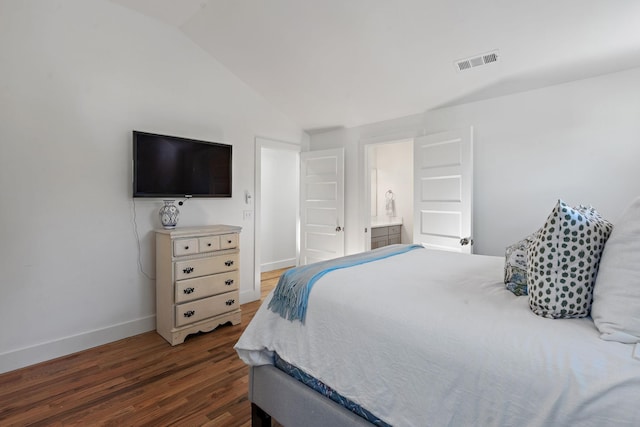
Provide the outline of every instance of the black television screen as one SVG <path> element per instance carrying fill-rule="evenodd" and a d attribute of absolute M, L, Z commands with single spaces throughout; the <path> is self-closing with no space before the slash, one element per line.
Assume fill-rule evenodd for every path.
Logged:
<path fill-rule="evenodd" d="M 133 197 L 172 197 L 176 198 L 188 196 L 195 197 L 231 197 L 232 181 L 232 145 L 133 131 Z"/>

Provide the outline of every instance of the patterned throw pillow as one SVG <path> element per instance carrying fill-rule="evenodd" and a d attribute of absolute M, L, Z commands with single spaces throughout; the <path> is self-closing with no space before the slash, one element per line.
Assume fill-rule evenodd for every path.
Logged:
<path fill-rule="evenodd" d="M 528 262 L 527 276 L 530 308 L 537 315 L 550 318 L 563 318 L 586 317 L 590 312 L 594 284 L 597 274 L 601 255 L 612 228 L 612 224 L 602 218 L 596 210 L 591 207 L 579 206 L 573 209 L 560 199 L 536 238 L 529 247 L 527 252 Z"/>
<path fill-rule="evenodd" d="M 505 255 L 505 263 L 504 280 L 506 289 L 518 296 L 527 295 L 527 248 L 535 238 L 538 232 L 536 232 L 526 237 L 522 240 L 506 248 Z"/>

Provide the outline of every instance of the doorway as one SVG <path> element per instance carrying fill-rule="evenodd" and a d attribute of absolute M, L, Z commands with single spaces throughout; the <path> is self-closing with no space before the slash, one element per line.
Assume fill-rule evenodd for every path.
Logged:
<path fill-rule="evenodd" d="M 254 258 L 255 263 L 254 272 L 254 295 L 256 299 L 260 296 L 260 285 L 261 273 L 278 269 L 296 266 L 299 254 L 299 191 L 300 145 L 261 138 L 256 138 L 255 159 L 255 211 Z"/>
<path fill-rule="evenodd" d="M 365 242 L 366 250 L 394 243 L 413 243 L 413 221 L 414 199 L 413 188 L 414 184 L 413 171 L 413 139 L 403 139 L 388 142 L 367 144 L 365 150 L 366 167 L 368 180 L 365 191 L 368 195 L 370 210 L 368 218 L 368 222 L 371 232 Z"/>

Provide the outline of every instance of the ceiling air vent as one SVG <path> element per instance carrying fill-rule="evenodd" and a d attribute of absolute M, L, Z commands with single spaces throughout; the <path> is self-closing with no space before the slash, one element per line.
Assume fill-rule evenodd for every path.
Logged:
<path fill-rule="evenodd" d="M 499 57 L 498 50 L 495 50 L 490 52 L 464 59 L 456 61 L 456 64 L 458 71 L 462 71 L 466 70 L 490 63 L 497 62 Z"/>

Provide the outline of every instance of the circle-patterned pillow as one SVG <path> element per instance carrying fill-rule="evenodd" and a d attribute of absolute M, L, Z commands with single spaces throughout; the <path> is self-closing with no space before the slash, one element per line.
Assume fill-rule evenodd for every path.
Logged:
<path fill-rule="evenodd" d="M 612 229 L 612 224 L 601 217 L 599 213 L 592 207 L 579 206 L 574 208 L 559 200 L 536 237 L 527 250 L 528 271 L 527 278 L 530 308 L 537 315 L 550 318 L 570 318 L 587 316 L 590 312 L 594 285 L 602 252 Z"/>
<path fill-rule="evenodd" d="M 527 249 L 538 233 L 538 230 L 522 240 L 506 248 L 505 253 L 505 259 L 504 280 L 506 289 L 518 296 L 528 295 L 527 284 Z"/>

